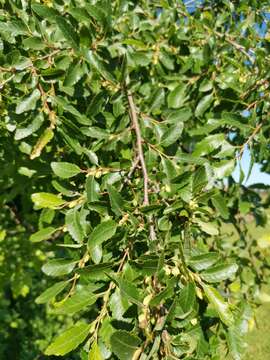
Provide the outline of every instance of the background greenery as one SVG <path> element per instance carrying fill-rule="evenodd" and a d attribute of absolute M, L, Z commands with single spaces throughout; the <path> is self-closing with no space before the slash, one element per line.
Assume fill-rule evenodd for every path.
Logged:
<path fill-rule="evenodd" d="M 245 338 L 248 330 L 254 329 L 254 312 L 257 306 L 269 300 L 269 259 L 270 240 L 267 217 L 270 199 L 265 185 L 260 183 L 247 187 L 243 183 L 243 172 L 238 183 L 231 176 L 237 162 L 247 147 L 251 155 L 250 172 L 254 163 L 260 164 L 265 172 L 269 173 L 269 36 L 266 30 L 263 38 L 257 29 L 266 24 L 269 11 L 268 1 L 204 1 L 200 6 L 190 7 L 181 1 L 93 1 L 89 0 L 47 1 L 0 0 L 0 155 L 1 219 L 0 226 L 1 326 L 0 357 L 16 359 L 41 359 L 60 355 L 67 359 L 95 360 L 104 359 L 136 360 L 157 359 L 223 359 L 225 354 L 237 360 L 245 353 Z M 256 333 L 251 333 L 249 343 L 256 341 Z"/>

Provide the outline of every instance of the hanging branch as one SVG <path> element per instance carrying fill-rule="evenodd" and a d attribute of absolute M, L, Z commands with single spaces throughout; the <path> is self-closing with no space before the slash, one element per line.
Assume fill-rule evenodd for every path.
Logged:
<path fill-rule="evenodd" d="M 140 127 L 137 114 L 136 107 L 134 103 L 133 97 L 130 91 L 127 91 L 127 96 L 128 100 L 130 117 L 136 136 L 137 151 L 139 160 L 141 165 L 143 175 L 144 191 L 144 200 L 143 204 L 145 205 L 149 205 L 149 178 L 145 162 L 142 143 L 143 143 Z M 149 215 L 150 229 L 150 239 L 155 241 L 156 237 L 153 221 L 153 217 Z"/>

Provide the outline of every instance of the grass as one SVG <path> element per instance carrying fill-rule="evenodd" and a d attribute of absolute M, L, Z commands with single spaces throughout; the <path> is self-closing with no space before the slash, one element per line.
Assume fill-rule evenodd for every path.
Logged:
<path fill-rule="evenodd" d="M 246 339 L 248 346 L 242 360 L 270 360 L 270 303 L 265 303 L 260 306 L 256 311 L 256 325 L 252 331 L 248 333 Z M 270 235 L 270 211 L 268 211 L 268 219 L 267 223 L 265 227 L 257 227 L 254 221 L 250 221 L 248 224 L 248 228 L 251 235 L 257 240 L 266 235 Z M 230 234 L 230 238 L 229 242 L 234 242 L 238 237 L 238 235 L 234 228 L 229 224 L 225 224 L 223 229 L 224 233 Z M 265 290 L 270 295 L 270 287 L 269 284 Z"/>
<path fill-rule="evenodd" d="M 247 337 L 248 348 L 247 349 L 243 360 L 266 360 L 270 359 L 270 335 L 269 337 L 270 331 L 270 303 L 261 305 L 258 309 L 256 318 L 257 322 L 257 327 L 253 329 L 253 331 L 248 334 Z"/>

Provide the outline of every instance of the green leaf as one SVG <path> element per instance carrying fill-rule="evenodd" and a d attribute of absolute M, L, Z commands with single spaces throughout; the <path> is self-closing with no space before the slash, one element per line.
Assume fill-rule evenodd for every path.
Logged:
<path fill-rule="evenodd" d="M 107 23 L 109 16 L 109 12 L 107 15 L 106 12 L 106 8 L 104 8 L 104 3 L 98 3 L 95 5 L 87 3 L 86 2 L 85 7 L 89 15 L 98 22 L 98 23 L 103 25 L 103 26 Z"/>
<path fill-rule="evenodd" d="M 64 290 L 68 283 L 68 281 L 62 281 L 57 283 L 56 283 L 47 289 L 37 297 L 35 301 L 37 304 L 41 304 L 46 303 L 53 299 L 57 295 Z"/>
<path fill-rule="evenodd" d="M 89 332 L 91 325 L 90 325 L 82 323 L 81 324 L 77 324 L 73 326 L 64 332 L 55 339 L 52 343 L 45 351 L 45 355 L 51 355 L 62 356 L 77 348 L 86 338 L 89 333 Z"/>
<path fill-rule="evenodd" d="M 196 298 L 195 287 L 193 283 L 188 283 L 184 288 L 180 290 L 180 295 L 178 299 L 177 304 L 180 305 L 184 313 L 189 313 L 193 308 L 195 301 Z"/>
<path fill-rule="evenodd" d="M 87 310 L 87 307 L 95 303 L 97 299 L 97 296 L 90 293 L 89 292 L 89 291 L 85 289 L 86 290 L 80 290 L 76 293 L 63 302 L 60 302 L 60 307 L 59 305 L 57 306 L 53 309 L 53 313 L 57 314 L 68 315 L 72 315 L 82 310 Z"/>
<path fill-rule="evenodd" d="M 197 271 L 200 271 L 208 268 L 215 264 L 219 259 L 219 254 L 216 252 L 208 252 L 210 253 L 206 253 L 194 256 L 188 259 L 188 263 L 191 267 Z"/>
<path fill-rule="evenodd" d="M 224 219 L 228 219 L 229 217 L 229 211 L 226 203 L 224 199 L 221 194 L 217 194 L 212 197 L 211 196 L 211 200 L 214 206 L 219 213 Z"/>
<path fill-rule="evenodd" d="M 97 343 L 97 341 L 94 341 L 91 347 L 91 349 L 88 355 L 88 360 L 103 360 L 103 357 Z"/>
<path fill-rule="evenodd" d="M 220 153 L 221 153 L 222 156 L 226 156 L 231 154 L 234 153 L 234 148 L 225 140 L 225 136 L 222 132 L 218 134 L 210 135 L 203 139 L 201 142 L 197 143 L 194 151 L 193 154 L 194 157 L 206 155 L 218 150 L 220 147 L 220 151 L 221 152 L 214 156 L 216 157 L 220 156 Z"/>
<path fill-rule="evenodd" d="M 34 12 L 39 16 L 43 18 L 47 19 L 51 21 L 55 21 L 55 19 L 58 14 L 58 12 L 54 9 L 52 7 L 48 7 L 44 5 L 36 4 L 32 4 L 31 7 Z"/>
<path fill-rule="evenodd" d="M 161 145 L 167 147 L 175 143 L 180 137 L 182 133 L 183 129 L 183 123 L 179 122 L 176 124 L 174 124 L 169 127 L 162 136 L 161 139 Z"/>
<path fill-rule="evenodd" d="M 107 220 L 107 221 L 102 222 L 94 228 L 89 237 L 87 246 L 90 253 L 94 247 L 100 245 L 114 236 L 116 232 L 117 227 L 117 223 L 115 221 L 111 220 Z"/>
<path fill-rule="evenodd" d="M 78 36 L 74 30 L 74 27 L 69 24 L 65 19 L 64 17 L 60 16 L 56 16 L 55 19 L 56 22 L 63 35 L 69 44 L 76 50 L 78 49 L 79 45 L 79 40 Z"/>
<path fill-rule="evenodd" d="M 154 307 L 159 305 L 165 300 L 172 297 L 174 293 L 173 286 L 168 285 L 166 288 L 154 296 L 151 300 L 149 304 L 150 306 Z"/>
<path fill-rule="evenodd" d="M 132 61 L 138 66 L 148 66 L 150 64 L 151 60 L 151 54 L 146 53 L 142 52 L 135 52 L 131 54 L 132 57 Z"/>
<path fill-rule="evenodd" d="M 30 155 L 30 159 L 32 160 L 40 156 L 42 151 L 45 147 L 52 139 L 54 135 L 54 133 L 52 129 L 50 128 L 48 128 L 42 133 L 33 149 Z"/>
<path fill-rule="evenodd" d="M 142 213 L 149 214 L 157 212 L 162 208 L 163 208 L 163 205 L 159 204 L 153 204 L 151 205 L 144 205 L 140 207 L 140 210 Z"/>
<path fill-rule="evenodd" d="M 62 199 L 58 196 L 54 194 L 42 192 L 38 193 L 35 193 L 31 195 L 31 198 L 35 205 L 39 208 L 47 208 L 54 209 L 59 207 L 65 204 L 65 200 Z"/>
<path fill-rule="evenodd" d="M 57 231 L 57 228 L 49 227 L 45 228 L 44 228 L 35 233 L 30 236 L 30 241 L 33 242 L 39 242 L 41 241 L 50 239 L 53 234 Z"/>
<path fill-rule="evenodd" d="M 152 275 L 156 273 L 158 268 L 159 257 L 157 256 L 146 255 L 141 257 L 138 260 L 129 262 L 131 266 L 135 268 L 140 274 L 147 275 Z"/>
<path fill-rule="evenodd" d="M 74 208 L 69 210 L 68 210 L 65 217 L 65 223 L 68 231 L 72 238 L 78 243 L 82 243 L 84 239 L 84 232 L 80 222 L 80 214 L 78 208 Z"/>
<path fill-rule="evenodd" d="M 99 185 L 97 181 L 95 180 L 94 176 L 88 176 L 86 180 L 86 187 L 87 199 L 89 203 L 93 202 L 98 201 L 99 197 Z"/>
<path fill-rule="evenodd" d="M 200 100 L 196 108 L 195 112 L 195 116 L 198 117 L 202 116 L 205 112 L 210 106 L 213 100 L 213 94 L 208 94 L 210 95 L 207 95 Z"/>
<path fill-rule="evenodd" d="M 46 46 L 46 44 L 40 38 L 36 37 L 30 37 L 28 38 L 23 40 L 24 49 L 29 50 L 29 49 L 36 50 L 43 50 Z"/>
<path fill-rule="evenodd" d="M 206 172 L 204 167 L 199 167 L 195 172 L 192 179 L 192 193 L 195 198 L 195 194 L 196 195 L 201 193 L 203 189 L 207 184 L 208 183 L 207 178 Z"/>
<path fill-rule="evenodd" d="M 209 302 L 217 312 L 218 313 L 221 320 L 228 326 L 232 325 L 234 321 L 233 315 L 229 307 L 229 305 L 223 298 L 220 294 L 214 287 L 206 285 L 207 284 L 202 284 L 203 289 L 207 299 Z"/>
<path fill-rule="evenodd" d="M 198 220 L 196 220 L 196 222 L 204 232 L 210 235 L 215 236 L 219 234 L 219 232 L 215 225 L 213 223 L 209 222 L 208 223 Z"/>
<path fill-rule="evenodd" d="M 78 63 L 72 63 L 69 68 L 65 77 L 64 83 L 63 85 L 68 87 L 72 87 L 73 86 L 81 79 L 84 74 L 85 73 L 84 68 L 80 62 L 76 62 Z"/>
<path fill-rule="evenodd" d="M 37 89 L 35 89 L 29 96 L 21 100 L 20 101 L 17 105 L 15 110 L 16 114 L 20 114 L 30 110 L 32 110 L 36 108 L 36 104 L 37 102 L 40 98 L 40 91 Z"/>
<path fill-rule="evenodd" d="M 242 360 L 243 356 L 242 356 L 244 351 L 245 345 L 244 341 L 243 336 L 239 330 L 239 329 L 233 326 L 230 326 L 226 335 L 229 348 L 233 359 L 236 360 Z"/>
<path fill-rule="evenodd" d="M 184 107 L 178 110 L 169 110 L 164 113 L 164 116 L 167 122 L 171 123 L 175 123 L 179 121 L 181 122 L 185 122 L 191 118 L 192 116 L 192 112 L 190 108 L 188 107 Z"/>
<path fill-rule="evenodd" d="M 81 172 L 81 169 L 76 165 L 71 163 L 65 162 L 52 162 L 51 165 L 51 167 L 56 176 L 57 176 L 64 179 L 70 178 L 75 176 Z"/>
<path fill-rule="evenodd" d="M 111 345 L 113 353 L 121 360 L 132 360 L 133 356 L 141 342 L 139 338 L 137 336 L 133 335 L 126 331 L 122 330 L 117 330 L 119 331 L 114 332 L 112 336 L 111 337 Z"/>
<path fill-rule="evenodd" d="M 62 259 L 54 259 L 49 261 L 45 264 L 42 266 L 42 270 L 46 275 L 55 277 L 56 276 L 60 276 L 71 273 L 76 265 L 77 261 L 72 260 L 68 259 L 64 259 L 60 258 Z"/>
<path fill-rule="evenodd" d="M 152 112 L 158 110 L 160 110 L 162 106 L 164 103 L 165 97 L 165 93 L 163 88 L 156 89 L 152 97 L 151 105 L 149 111 Z"/>
<path fill-rule="evenodd" d="M 113 186 L 108 184 L 107 187 L 109 195 L 111 206 L 114 213 L 118 216 L 119 216 L 123 213 L 122 212 L 124 201 L 120 194 L 119 193 Z"/>
<path fill-rule="evenodd" d="M 114 264 L 112 263 L 103 263 L 99 264 L 89 265 L 83 268 L 77 270 L 78 273 L 86 276 L 88 280 L 89 279 L 95 279 L 93 280 L 106 279 L 107 277 L 106 273 L 107 274 L 109 274 Z"/>
<path fill-rule="evenodd" d="M 36 132 L 41 126 L 44 121 L 44 118 L 42 114 L 38 114 L 34 119 L 27 127 L 23 128 L 17 128 L 15 133 L 14 138 L 16 140 L 20 140 L 29 136 Z"/>
<path fill-rule="evenodd" d="M 217 265 L 213 267 L 202 272 L 200 275 L 205 281 L 212 283 L 214 283 L 229 279 L 230 278 L 235 274 L 238 269 L 238 265 L 236 264 L 220 264 L 222 265 Z"/>
<path fill-rule="evenodd" d="M 55 96 L 54 95 L 53 100 L 59 107 L 60 108 L 73 115 L 80 124 L 89 126 L 90 122 L 89 118 L 84 114 L 82 114 L 72 105 L 64 98 L 60 96 Z M 69 143 L 73 142 L 73 146 L 76 139 L 78 141 L 71 133 L 72 138 L 65 134 L 65 138 L 67 139 Z M 83 152 L 83 148 L 79 146 L 81 145 L 77 143 L 76 147 L 79 148 L 79 153 Z"/>
<path fill-rule="evenodd" d="M 110 276 L 115 283 L 116 283 L 120 290 L 122 296 L 131 302 L 139 306 L 142 306 L 141 295 L 139 291 L 136 286 L 132 283 L 119 277 L 118 277 L 111 275 Z"/>
<path fill-rule="evenodd" d="M 113 82 L 115 82 L 115 78 L 113 76 L 107 69 L 102 59 L 91 50 L 87 50 L 89 51 L 85 52 L 85 58 L 88 63 L 103 77 L 107 80 Z"/>
<path fill-rule="evenodd" d="M 30 159 L 32 160 L 40 156 L 42 151 L 46 146 L 53 138 L 54 137 L 54 133 L 52 129 L 51 128 L 47 128 L 41 135 L 38 140 L 32 151 L 30 155 Z"/>
<path fill-rule="evenodd" d="M 97 139 L 107 139 L 110 135 L 107 130 L 100 128 L 96 127 L 92 126 L 94 127 L 83 127 L 80 129 L 83 134 L 89 137 Z"/>
<path fill-rule="evenodd" d="M 100 245 L 95 245 L 92 249 L 91 247 L 91 251 L 90 253 L 92 261 L 96 264 L 99 264 L 101 262 L 103 254 L 102 246 Z"/>
<path fill-rule="evenodd" d="M 173 108 L 176 109 L 181 107 L 184 103 L 186 99 L 185 97 L 186 87 L 184 84 L 180 84 L 182 85 L 177 86 L 174 90 L 170 92 L 167 99 L 169 108 Z"/>

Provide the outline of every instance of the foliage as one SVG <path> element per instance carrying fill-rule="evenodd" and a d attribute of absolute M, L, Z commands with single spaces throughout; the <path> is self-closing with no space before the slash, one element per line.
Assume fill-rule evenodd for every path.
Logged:
<path fill-rule="evenodd" d="M 254 217 L 259 225 L 265 224 L 264 208 L 269 204 L 258 192 L 263 186 L 244 187 L 243 175 L 237 184 L 230 175 L 246 147 L 251 151 L 253 161 L 262 164 L 264 171 L 269 172 L 268 78 L 269 38 L 259 38 L 258 28 L 265 20 L 265 13 L 269 10 L 268 1 L 206 1 L 199 7 L 191 8 L 178 1 L 101 1 L 82 0 L 27 2 L 29 1 L 1 1 L 0 24 L 1 149 L 1 204 L 5 210 L 1 224 L 1 275 L 4 289 L 11 292 L 10 298 L 18 303 L 33 288 L 29 296 L 36 297 L 36 306 L 32 300 L 27 311 L 41 314 L 35 325 L 50 344 L 39 344 L 46 355 L 57 355 L 85 359 L 223 359 L 226 350 L 237 360 L 241 357 L 243 336 L 252 317 L 251 304 L 258 301 L 259 285 L 269 275 L 268 240 L 258 240 L 247 232 L 246 215 Z M 232 224 L 238 234 L 235 240 L 224 230 L 224 224 Z M 51 342 L 51 328 L 57 336 Z"/>

